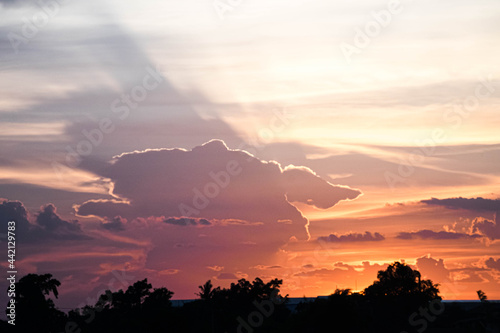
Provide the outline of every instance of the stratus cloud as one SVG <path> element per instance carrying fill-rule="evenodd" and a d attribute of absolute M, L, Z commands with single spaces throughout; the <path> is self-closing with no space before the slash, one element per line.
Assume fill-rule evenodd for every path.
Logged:
<path fill-rule="evenodd" d="M 356 242 L 377 241 L 381 241 L 386 240 L 384 236 L 377 232 L 373 234 L 367 231 L 363 234 L 359 233 L 350 233 L 341 235 L 331 234 L 327 236 L 318 237 L 318 241 L 333 242 Z"/>
<path fill-rule="evenodd" d="M 481 238 L 482 236 L 478 234 L 469 234 L 453 232 L 441 231 L 438 232 L 426 229 L 414 232 L 400 232 L 395 238 L 406 240 L 417 239 L 423 239 L 444 240 L 467 239 L 472 239 Z"/>
<path fill-rule="evenodd" d="M 343 186 L 333 185 L 322 179 L 309 169 L 301 167 L 289 166 L 283 169 L 277 162 L 262 161 L 244 151 L 230 150 L 221 140 L 213 140 L 190 151 L 179 149 L 158 149 L 125 153 L 115 157 L 101 176 L 108 178 L 113 182 L 113 195 L 123 200 L 90 200 L 75 208 L 80 216 L 96 216 L 107 219 L 119 215 L 129 219 L 152 216 L 216 219 L 222 220 L 231 219 L 262 223 L 267 230 L 287 230 L 290 236 L 295 236 L 300 239 L 306 239 L 308 221 L 291 202 L 301 202 L 321 208 L 331 208 L 342 200 L 351 200 L 357 198 L 362 192 Z M 277 223 L 288 219 L 291 223 Z"/>
<path fill-rule="evenodd" d="M 457 198 L 452 198 L 442 199 L 432 198 L 428 200 L 423 200 L 420 202 L 430 205 L 436 205 L 444 207 L 451 209 L 464 209 L 476 211 L 488 211 L 495 212 L 500 211 L 500 199 L 486 199 L 481 197 L 475 198 L 467 198 L 459 197 Z"/>

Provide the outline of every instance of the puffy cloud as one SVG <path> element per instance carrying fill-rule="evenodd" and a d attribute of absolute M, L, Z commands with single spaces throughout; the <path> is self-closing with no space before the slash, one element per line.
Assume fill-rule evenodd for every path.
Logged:
<path fill-rule="evenodd" d="M 489 259 L 485 261 L 486 267 L 499 271 L 500 271 L 500 258 L 495 260 L 493 257 L 490 257 Z"/>
<path fill-rule="evenodd" d="M 425 229 L 415 232 L 401 232 L 395 237 L 403 240 L 418 239 L 423 239 L 444 240 L 467 239 L 474 239 L 483 237 L 477 234 L 469 234 L 453 232 L 443 231 L 438 232 L 430 230 Z"/>
<path fill-rule="evenodd" d="M 56 207 L 52 204 L 48 204 L 41 207 L 40 211 L 36 217 L 36 223 L 47 231 L 64 230 L 68 232 L 80 232 L 81 230 L 79 225 L 76 220 L 68 222 L 63 220 L 57 215 L 57 211 Z"/>
<path fill-rule="evenodd" d="M 169 216 L 173 224 L 183 224 L 175 217 L 183 217 L 186 224 L 192 224 L 187 218 L 198 218 L 226 220 L 230 219 L 262 223 L 270 231 L 287 230 L 286 240 L 291 236 L 306 240 L 308 221 L 291 202 L 301 202 L 321 208 L 331 208 L 342 200 L 351 200 L 357 198 L 362 192 L 343 186 L 333 185 L 322 179 L 309 169 L 302 167 L 289 166 L 283 169 L 277 162 L 268 162 L 262 161 L 244 151 L 230 150 L 221 140 L 213 140 L 189 151 L 181 149 L 153 149 L 122 154 L 116 157 L 103 172 L 101 176 L 109 178 L 113 184 L 113 195 L 123 200 L 90 200 L 77 207 L 77 211 L 80 216 L 98 216 L 102 218 L 109 218 L 119 215 L 129 219 L 152 216 Z M 292 223 L 277 223 L 287 219 Z"/>
<path fill-rule="evenodd" d="M 28 242 L 42 241 L 51 239 L 66 240 L 73 240 L 90 239 L 90 237 L 84 234 L 77 220 L 67 221 L 61 219 L 57 212 L 56 207 L 52 204 L 48 204 L 41 207 L 39 212 L 35 213 L 34 221 L 30 222 L 28 212 L 22 203 L 18 201 L 5 201 L 0 201 L 0 225 L 7 225 L 8 222 L 15 221 L 16 225 L 17 237 L 21 240 Z"/>
<path fill-rule="evenodd" d="M 333 242 L 354 242 L 377 241 L 381 241 L 386 240 L 384 236 L 377 232 L 373 234 L 367 231 L 363 234 L 359 233 L 350 233 L 342 235 L 331 234 L 328 236 L 318 237 L 318 241 Z"/>
<path fill-rule="evenodd" d="M 416 259 L 416 265 L 423 276 L 428 277 L 435 282 L 442 282 L 450 280 L 450 272 L 445 266 L 443 258 L 437 260 L 429 256 L 424 256 Z"/>
<path fill-rule="evenodd" d="M 447 226 L 447 231 L 460 231 L 460 233 L 447 233 L 441 232 L 433 239 L 476 238 L 483 236 L 492 241 L 500 239 L 500 225 L 498 222 L 498 216 L 500 212 L 500 199 L 486 199 L 481 197 L 475 198 L 465 198 L 459 197 L 457 198 L 440 199 L 432 198 L 429 200 L 422 200 L 421 202 L 428 205 L 435 205 L 444 207 L 450 209 L 462 209 L 479 212 L 488 212 L 493 213 L 494 219 L 490 220 L 482 217 L 477 217 L 471 221 L 467 219 L 459 222 L 455 222 L 452 226 Z M 426 231 L 428 238 L 433 238 L 429 233 L 429 231 Z M 402 237 L 409 237 L 409 235 L 403 234 Z"/>
<path fill-rule="evenodd" d="M 498 215 L 495 216 L 495 221 L 491 221 L 487 219 L 483 218 L 477 218 L 472 221 L 471 226 L 471 231 L 474 233 L 478 233 L 487 237 L 491 240 L 495 240 L 500 239 L 500 225 L 498 222 Z"/>
<path fill-rule="evenodd" d="M 207 266 L 207 268 L 213 271 L 218 272 L 223 270 L 224 268 L 223 266 L 219 266 L 215 265 L 213 266 Z"/>
<path fill-rule="evenodd" d="M 101 223 L 102 227 L 103 227 L 108 230 L 113 230 L 118 231 L 125 230 L 125 226 L 127 222 L 127 219 L 123 218 L 120 216 L 115 216 L 112 220 L 104 222 Z"/>
<path fill-rule="evenodd" d="M 28 212 L 22 203 L 18 201 L 8 201 L 4 199 L 0 199 L 0 225 L 2 225 L 2 231 L 7 230 L 5 226 L 6 226 L 8 222 L 12 221 L 16 222 L 16 229 L 20 235 L 27 234 L 32 227 L 28 219 Z"/>

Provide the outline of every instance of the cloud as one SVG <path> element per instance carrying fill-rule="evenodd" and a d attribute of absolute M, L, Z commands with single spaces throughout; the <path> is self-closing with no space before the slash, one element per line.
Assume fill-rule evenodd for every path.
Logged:
<path fill-rule="evenodd" d="M 253 267 L 251 267 L 251 268 L 259 270 L 277 269 L 283 268 L 281 267 L 283 266 L 275 265 L 271 265 L 273 266 L 267 265 L 257 265 Z"/>
<path fill-rule="evenodd" d="M 307 229 L 308 221 L 291 202 L 301 202 L 321 208 L 331 208 L 343 200 L 352 200 L 361 195 L 361 191 L 343 186 L 333 185 L 322 179 L 308 168 L 292 166 L 282 168 L 279 163 L 262 161 L 244 151 L 229 149 L 222 140 L 213 140 L 190 150 L 180 149 L 152 149 L 121 154 L 113 159 L 101 175 L 110 179 L 113 185 L 113 196 L 122 200 L 90 200 L 76 207 L 78 215 L 108 218 L 120 215 L 128 219 L 153 216 L 170 216 L 168 223 L 180 225 L 192 225 L 196 217 L 196 223 L 202 225 L 213 219 L 226 220 L 240 220 L 251 223 L 262 223 L 269 232 L 281 230 L 287 231 L 286 239 L 292 236 L 302 239 L 307 239 L 308 235 Z M 277 223 L 287 219 L 292 223 Z M 184 217 L 184 222 L 180 221 L 177 217 Z"/>
<path fill-rule="evenodd" d="M 495 216 L 495 222 L 484 218 L 477 218 L 472 221 L 471 226 L 471 233 L 478 233 L 487 237 L 491 240 L 495 240 L 500 239 L 500 225 L 498 222 L 498 215 Z"/>
<path fill-rule="evenodd" d="M 425 229 L 415 232 L 400 232 L 395 238 L 406 240 L 417 239 L 423 239 L 444 240 L 467 239 L 473 239 L 480 238 L 483 236 L 476 234 L 468 234 L 452 232 L 444 231 L 440 231 L 438 232 L 430 230 Z"/>
<path fill-rule="evenodd" d="M 67 221 L 60 218 L 54 205 L 50 203 L 39 208 L 40 209 L 30 221 L 30 217 L 29 213 L 21 202 L 17 201 L 9 201 L 5 200 L 0 202 L 0 225 L 6 225 L 11 221 L 16 221 L 16 233 L 19 239 L 28 242 L 44 241 L 52 239 L 63 240 L 75 240 L 90 239 L 90 237 L 84 234 L 77 220 Z"/>
<path fill-rule="evenodd" d="M 103 222 L 101 224 L 105 229 L 110 230 L 120 231 L 125 230 L 125 226 L 127 222 L 127 219 L 123 218 L 120 216 L 115 216 L 111 221 Z"/>
<path fill-rule="evenodd" d="M 328 279 L 332 286 L 332 293 L 335 286 L 342 288 L 356 288 L 356 282 L 359 287 L 363 288 L 371 284 L 377 276 L 378 271 L 385 270 L 388 265 L 384 264 L 371 263 L 365 260 L 361 265 L 352 265 L 341 262 L 337 262 L 331 268 L 320 268 L 313 270 L 299 272 L 293 275 L 299 277 L 317 277 L 318 280 Z"/>
<path fill-rule="evenodd" d="M 167 270 L 162 270 L 157 273 L 160 275 L 174 275 L 179 273 L 179 270 L 177 269 L 165 269 Z"/>
<path fill-rule="evenodd" d="M 464 209 L 479 212 L 488 212 L 493 213 L 494 219 L 492 220 L 482 217 L 477 217 L 471 221 L 467 219 L 455 223 L 451 226 L 446 226 L 447 232 L 441 232 L 433 234 L 428 230 L 420 231 L 423 233 L 420 238 L 448 239 L 469 238 L 478 238 L 483 236 L 492 241 L 500 239 L 500 225 L 498 222 L 498 217 L 500 213 L 500 199 L 486 199 L 481 197 L 473 198 L 465 198 L 460 197 L 456 198 L 441 199 L 433 198 L 426 200 L 422 200 L 421 202 L 428 205 L 435 205 L 451 209 Z M 410 239 L 412 235 L 405 233 L 400 233 L 399 238 L 406 237 L 405 239 Z M 447 231 L 461 231 L 455 233 Z"/>
<path fill-rule="evenodd" d="M 22 203 L 18 201 L 8 201 L 4 199 L 0 199 L 0 223 L 2 226 L 2 233 L 6 228 L 8 222 L 12 221 L 16 222 L 16 230 L 19 235 L 27 234 L 32 227 L 28 219 L 28 212 Z"/>
<path fill-rule="evenodd" d="M 416 259 L 416 264 L 418 269 L 425 277 L 429 277 L 434 282 L 442 282 L 450 280 L 450 272 L 445 266 L 443 258 L 437 260 L 429 256 L 424 256 Z"/>
<path fill-rule="evenodd" d="M 291 202 L 300 202 L 309 204 L 318 208 L 326 209 L 332 207 L 337 203 L 343 200 L 357 198 L 362 192 L 354 190 L 346 186 L 333 185 L 327 182 L 318 176 L 310 168 L 302 167 L 288 166 L 282 172 L 286 189 L 286 193 L 287 199 Z"/>
<path fill-rule="evenodd" d="M 489 259 L 485 261 L 486 267 L 499 271 L 500 271 L 500 258 L 495 260 L 493 257 L 490 257 Z"/>
<path fill-rule="evenodd" d="M 478 211 L 489 211 L 493 212 L 500 211 L 500 199 L 486 199 L 481 197 L 475 198 L 465 198 L 460 197 L 456 198 L 441 199 L 433 198 L 429 200 L 423 200 L 420 202 L 430 205 L 436 205 L 444 207 L 451 209 L 464 209 Z"/>
<path fill-rule="evenodd" d="M 52 204 L 48 204 L 41 207 L 39 212 L 36 217 L 36 223 L 47 231 L 64 230 L 68 232 L 81 232 L 80 225 L 79 227 L 78 221 L 74 220 L 70 222 L 62 220 L 57 214 L 57 208 Z"/>
<path fill-rule="evenodd" d="M 498 222 L 498 215 L 496 212 L 494 215 L 494 220 L 490 220 L 486 218 L 481 217 L 477 217 L 473 219 L 463 219 L 459 221 L 454 223 L 450 226 L 445 226 L 446 229 L 458 233 L 467 235 L 474 238 L 485 237 L 484 239 L 488 241 L 494 241 L 500 239 L 500 225 Z"/>
<path fill-rule="evenodd" d="M 342 235 L 331 234 L 327 236 L 318 237 L 318 241 L 333 242 L 354 242 L 377 241 L 381 241 L 386 240 L 384 236 L 377 232 L 373 234 L 367 231 L 363 234 L 359 233 L 350 233 Z"/>
<path fill-rule="evenodd" d="M 194 225 L 192 226 L 200 225 L 205 226 L 212 225 L 212 223 L 206 219 L 202 218 L 182 218 L 184 217 L 176 218 L 171 218 L 165 219 L 165 223 L 179 226 L 183 226 Z"/>
<path fill-rule="evenodd" d="M 217 277 L 218 280 L 229 279 L 233 280 L 237 280 L 238 278 L 235 274 L 231 273 L 220 273 Z"/>
<path fill-rule="evenodd" d="M 215 265 L 213 266 L 207 266 L 207 268 L 213 271 L 218 272 L 223 270 L 224 268 L 223 266 L 219 266 Z"/>

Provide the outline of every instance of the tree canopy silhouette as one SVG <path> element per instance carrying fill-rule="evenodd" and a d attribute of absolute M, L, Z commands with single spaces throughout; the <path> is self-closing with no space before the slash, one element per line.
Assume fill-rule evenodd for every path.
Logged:
<path fill-rule="evenodd" d="M 303 333 L 323 332 L 328 329 L 346 333 L 409 332 L 455 332 L 459 333 L 496 331 L 500 330 L 500 303 L 486 302 L 486 295 L 481 290 L 476 293 L 483 302 L 478 306 L 446 303 L 446 310 L 440 300 L 438 285 L 422 278 L 420 273 L 404 263 L 395 262 L 377 273 L 377 281 L 360 293 L 353 292 L 349 289 L 337 289 L 329 297 L 318 297 L 313 301 L 306 299 L 295 307 L 288 308 L 288 295 L 279 295 L 283 280 L 273 279 L 266 282 L 257 277 L 252 281 L 244 279 L 231 283 L 228 288 L 215 287 L 210 280 L 199 286 L 198 299 L 173 307 L 171 301 L 173 292 L 163 287 L 154 289 L 147 279 L 140 280 L 123 290 L 113 291 L 107 290 L 99 296 L 95 304 L 71 311 L 67 315 L 55 308 L 51 295 L 57 298 L 60 282 L 48 274 L 43 275 L 29 274 L 21 279 L 16 285 L 17 314 L 16 327 L 0 320 L 0 332 L 19 332 L 128 333 L 202 332 Z"/>
<path fill-rule="evenodd" d="M 165 331 L 169 326 L 168 317 L 171 313 L 171 300 L 173 292 L 164 287 L 153 289 L 151 284 L 145 279 L 136 282 L 125 290 L 119 290 L 115 292 L 107 290 L 101 295 L 94 306 L 86 306 L 82 309 L 78 309 L 69 313 L 70 319 L 77 323 L 79 329 L 83 332 L 156 332 Z"/>
<path fill-rule="evenodd" d="M 16 284 L 16 306 L 17 312 L 16 326 L 24 331 L 48 332 L 55 327 L 63 324 L 65 318 L 65 314 L 55 308 L 53 300 L 47 297 L 52 294 L 55 298 L 59 297 L 57 288 L 62 284 L 58 280 L 54 279 L 51 274 L 38 275 L 36 274 L 28 274 L 20 279 Z"/>
<path fill-rule="evenodd" d="M 200 293 L 194 293 L 201 298 L 200 299 L 204 300 L 208 300 L 213 298 L 213 297 L 216 293 L 220 292 L 220 287 L 213 289 L 213 285 L 210 279 L 204 285 L 200 285 L 198 288 L 200 289 Z"/>
<path fill-rule="evenodd" d="M 369 297 L 384 297 L 382 296 L 410 297 L 419 298 L 420 300 L 425 302 L 442 298 L 437 294 L 439 293 L 438 284 L 434 284 L 431 280 L 422 280 L 420 272 L 403 263 L 397 261 L 388 266 L 386 270 L 380 270 L 377 275 L 378 280 L 364 290 L 364 294 Z"/>

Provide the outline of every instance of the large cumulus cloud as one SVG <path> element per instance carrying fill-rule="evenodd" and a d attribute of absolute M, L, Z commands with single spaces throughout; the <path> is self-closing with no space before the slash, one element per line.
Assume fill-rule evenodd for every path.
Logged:
<path fill-rule="evenodd" d="M 153 216 L 219 219 L 237 219 L 252 222 L 261 222 L 268 230 L 277 229 L 289 231 L 289 236 L 306 239 L 308 221 L 292 203 L 301 202 L 324 209 L 332 207 L 342 200 L 352 200 L 360 195 L 361 191 L 343 186 L 331 184 L 321 178 L 308 168 L 291 166 L 283 168 L 278 163 L 262 161 L 243 151 L 229 149 L 221 140 L 213 140 L 190 151 L 179 149 L 158 149 L 125 153 L 114 158 L 101 176 L 110 179 L 113 185 L 113 195 L 119 199 L 107 200 L 90 200 L 77 207 L 79 216 L 96 216 L 110 220 L 119 215 L 128 219 Z"/>

